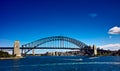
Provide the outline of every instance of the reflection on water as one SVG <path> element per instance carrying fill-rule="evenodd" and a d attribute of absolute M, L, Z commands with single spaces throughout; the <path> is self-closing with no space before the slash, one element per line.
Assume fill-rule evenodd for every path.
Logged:
<path fill-rule="evenodd" d="M 13 59 L 13 65 L 11 66 L 19 66 L 19 59 L 15 59 L 14 61 Z M 19 68 L 17 67 L 12 67 L 13 69 L 13 71 L 19 71 Z M 8 65 L 7 67 L 9 67 Z"/>
<path fill-rule="evenodd" d="M 102 57 L 91 57 L 77 56 L 57 57 L 44 57 L 46 56 L 40 57 L 36 57 L 32 56 L 34 57 L 27 57 L 22 59 L 12 60 L 0 60 L 0 71 L 82 71 L 80 70 L 85 71 L 109 71 L 107 70 L 112 71 L 119 71 L 120 69 L 120 57 L 114 57 L 110 56 Z"/>

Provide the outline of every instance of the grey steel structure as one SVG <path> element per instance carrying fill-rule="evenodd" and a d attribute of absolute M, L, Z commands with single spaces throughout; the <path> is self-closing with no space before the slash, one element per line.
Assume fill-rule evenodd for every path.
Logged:
<path fill-rule="evenodd" d="M 77 49 L 81 50 L 79 49 L 87 47 L 89 46 L 84 43 L 80 41 L 69 37 L 63 36 L 50 36 L 52 37 L 48 37 L 37 40 L 26 44 L 22 45 L 22 49 L 21 47 L 22 51 L 23 54 L 23 48 L 24 50 L 24 54 L 25 54 L 32 50 L 33 49 Z M 59 42 L 65 41 L 69 42 L 79 47 L 79 48 L 63 47 L 65 46 L 60 47 L 62 46 L 54 47 L 49 47 L 51 46 L 43 47 L 37 47 L 39 46 L 46 43 L 51 42 L 52 41 L 61 41 Z M 25 50 L 26 49 L 28 50 Z"/>
<path fill-rule="evenodd" d="M 91 56 L 92 55 L 97 55 L 97 48 L 93 46 L 94 47 L 90 48 L 91 47 L 86 44 L 80 41 L 73 38 L 68 37 L 64 36 L 50 36 L 52 37 L 48 37 L 37 40 L 26 44 L 22 45 L 23 46 L 18 48 L 22 50 L 21 54 L 24 55 L 25 55 L 30 51 L 36 49 L 66 49 L 75 50 L 79 50 L 83 52 L 84 54 L 84 52 Z M 73 44 L 78 47 L 71 47 L 71 45 L 67 46 L 67 47 L 63 45 L 64 46 L 60 46 L 57 44 L 55 44 L 59 46 L 52 46 L 52 47 L 48 45 L 46 46 L 42 46 L 40 45 L 47 44 L 50 42 L 55 42 L 58 41 L 60 45 L 62 42 L 64 45 L 64 42 L 70 42 L 68 43 Z M 12 47 L 0 47 L 0 50 L 6 50 L 4 49 L 11 50 L 16 50 Z"/>

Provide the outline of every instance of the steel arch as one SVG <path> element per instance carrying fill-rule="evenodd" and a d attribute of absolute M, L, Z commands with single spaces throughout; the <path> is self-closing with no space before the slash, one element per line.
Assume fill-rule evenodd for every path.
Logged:
<path fill-rule="evenodd" d="M 33 48 L 26 51 L 25 50 L 25 54 L 34 48 L 36 48 L 41 45 L 48 42 L 55 41 L 62 41 L 60 40 L 65 41 L 72 43 L 77 46 L 81 49 L 82 48 L 87 47 L 89 46 L 84 43 L 80 41 L 69 37 L 63 36 L 50 36 L 52 37 L 48 37 L 37 40 L 26 44 L 22 45 L 22 48 L 29 47 Z"/>
<path fill-rule="evenodd" d="M 69 37 L 63 36 L 50 36 L 52 37 L 48 37 L 37 40 L 26 44 L 22 45 L 22 47 L 38 47 L 38 46 L 51 41 L 55 41 L 60 40 L 69 42 L 74 44 L 81 48 L 83 48 L 87 46 L 89 46 L 84 43 L 80 41 Z"/>

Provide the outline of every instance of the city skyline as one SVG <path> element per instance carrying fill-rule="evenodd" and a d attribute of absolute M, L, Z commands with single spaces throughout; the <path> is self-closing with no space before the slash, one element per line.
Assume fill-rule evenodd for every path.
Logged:
<path fill-rule="evenodd" d="M 93 45 L 94 44 L 101 48 L 106 49 L 115 50 L 120 49 L 120 2 L 119 0 L 86 0 L 82 1 L 76 0 L 31 0 L 19 0 L 21 1 L 15 0 L 10 0 L 12 1 L 7 0 L 4 0 L 0 1 L 0 29 L 1 27 L 0 34 L 0 46 L 13 46 L 15 40 L 19 40 L 21 45 L 39 39 L 50 36 L 56 36 L 60 35 L 69 37 L 74 38 L 83 42 L 89 45 Z"/>

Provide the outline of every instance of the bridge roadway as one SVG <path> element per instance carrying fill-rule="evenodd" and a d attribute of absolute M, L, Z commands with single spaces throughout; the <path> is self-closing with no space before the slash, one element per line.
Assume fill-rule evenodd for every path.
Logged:
<path fill-rule="evenodd" d="M 80 50 L 80 48 L 75 48 L 71 47 L 73 48 L 69 47 L 36 47 L 38 48 L 34 47 L 20 47 L 20 49 L 67 49 L 76 50 Z M 0 47 L 0 49 L 14 49 L 14 47 Z"/>

